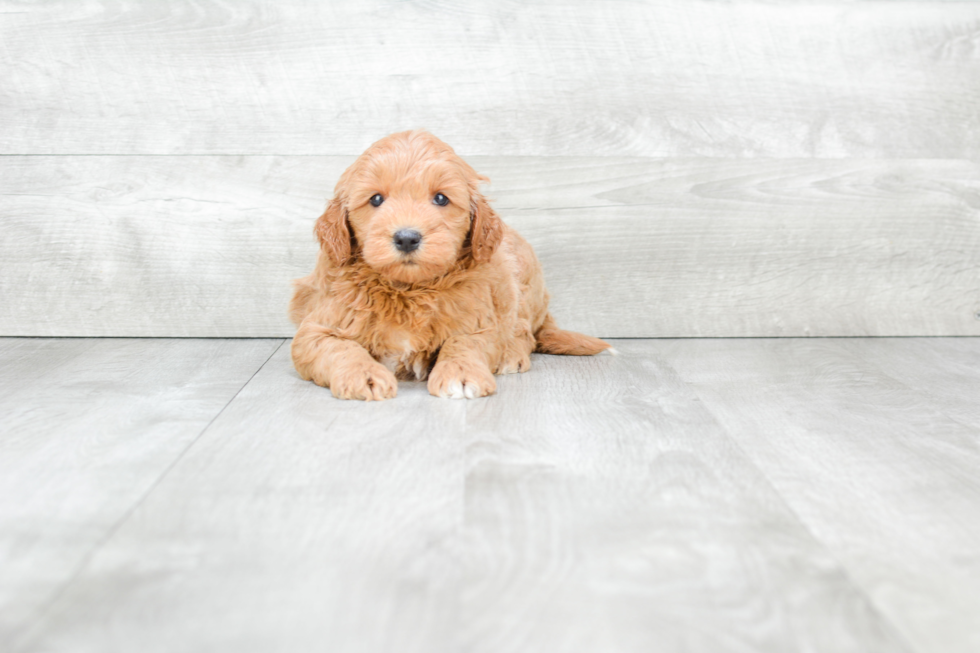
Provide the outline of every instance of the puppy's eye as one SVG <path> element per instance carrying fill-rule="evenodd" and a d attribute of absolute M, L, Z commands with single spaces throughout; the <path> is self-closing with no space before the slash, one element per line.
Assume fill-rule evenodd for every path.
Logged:
<path fill-rule="evenodd" d="M 443 206 L 447 205 L 449 201 L 445 195 L 441 193 L 438 193 L 434 196 L 433 201 L 436 205 Z"/>
<path fill-rule="evenodd" d="M 381 194 L 376 194 L 371 197 L 369 201 L 372 206 L 377 207 L 383 203 L 384 199 Z"/>

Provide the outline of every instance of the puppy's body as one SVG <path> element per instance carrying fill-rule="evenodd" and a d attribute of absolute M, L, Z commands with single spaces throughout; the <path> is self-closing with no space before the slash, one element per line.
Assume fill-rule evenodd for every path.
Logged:
<path fill-rule="evenodd" d="M 529 355 L 535 345 L 533 335 L 545 322 L 548 301 L 539 264 L 530 246 L 513 230 L 505 227 L 504 236 L 490 262 L 478 265 L 460 265 L 429 283 L 414 285 L 392 282 L 366 265 L 335 267 L 322 258 L 314 274 L 296 281 L 297 289 L 291 308 L 291 317 L 298 325 L 311 317 L 317 324 L 332 325 L 331 332 L 339 337 L 355 340 L 401 379 L 424 380 L 441 345 L 454 336 L 483 335 L 488 366 L 496 373 L 520 372 L 529 366 Z"/>
<path fill-rule="evenodd" d="M 338 183 L 334 200 L 316 224 L 322 250 L 314 273 L 297 281 L 289 315 L 299 328 L 292 347 L 293 362 L 302 377 L 328 387 L 340 398 L 381 399 L 396 395 L 397 379 L 428 380 L 428 391 L 437 396 L 474 398 L 495 392 L 494 375 L 529 370 L 531 352 L 591 355 L 610 347 L 601 340 L 557 329 L 547 310 L 548 302 L 541 267 L 530 245 L 497 217 L 477 188 L 482 179 L 446 145 L 426 132 L 403 132 L 377 142 L 346 171 Z M 412 242 L 398 240 L 405 233 L 414 234 Z"/>

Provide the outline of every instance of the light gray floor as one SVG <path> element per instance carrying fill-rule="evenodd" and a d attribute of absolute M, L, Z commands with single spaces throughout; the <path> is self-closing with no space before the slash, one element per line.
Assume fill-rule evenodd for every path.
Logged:
<path fill-rule="evenodd" d="M 0 640 L 3 651 L 236 651 L 603 652 L 891 651 L 963 653 L 980 649 L 980 339 L 620 340 L 620 357 L 575 358 L 535 356 L 531 373 L 500 378 L 496 397 L 472 402 L 434 400 L 420 384 L 402 383 L 397 399 L 377 404 L 341 402 L 294 374 L 284 340 L 28 339 L 0 339 Z"/>

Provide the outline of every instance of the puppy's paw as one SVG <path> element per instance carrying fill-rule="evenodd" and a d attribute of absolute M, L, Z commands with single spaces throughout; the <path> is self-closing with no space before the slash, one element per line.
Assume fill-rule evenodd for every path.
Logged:
<path fill-rule="evenodd" d="M 330 388 L 333 395 L 340 399 L 355 399 L 367 401 L 388 399 L 397 396 L 397 381 L 394 375 L 385 367 L 379 363 L 373 361 L 369 363 L 359 363 L 342 370 L 335 372 L 330 382 Z"/>
<path fill-rule="evenodd" d="M 429 393 L 442 398 L 471 399 L 490 395 L 496 392 L 496 383 L 490 370 L 485 366 L 462 361 L 445 360 L 437 363 L 430 374 L 427 386 Z"/>
<path fill-rule="evenodd" d="M 499 365 L 495 372 L 497 374 L 503 374 L 522 373 L 528 371 L 532 365 L 528 354 L 522 355 L 516 355 L 509 358 L 505 358 Z"/>

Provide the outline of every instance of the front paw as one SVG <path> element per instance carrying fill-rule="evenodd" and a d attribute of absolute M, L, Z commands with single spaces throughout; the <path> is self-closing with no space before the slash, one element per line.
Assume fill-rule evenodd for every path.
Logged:
<path fill-rule="evenodd" d="M 469 399 L 486 396 L 496 392 L 496 383 L 492 373 L 486 366 L 463 361 L 446 360 L 437 362 L 430 374 L 427 386 L 429 393 L 442 398 Z"/>
<path fill-rule="evenodd" d="M 379 363 L 373 361 L 369 363 L 357 363 L 335 372 L 330 381 L 330 388 L 333 395 L 340 399 L 356 399 L 368 401 L 394 398 L 397 393 L 397 381 L 394 375 L 385 367 Z"/>
<path fill-rule="evenodd" d="M 495 372 L 497 374 L 505 374 L 522 373 L 528 371 L 532 365 L 528 354 L 515 354 L 501 362 Z"/>

